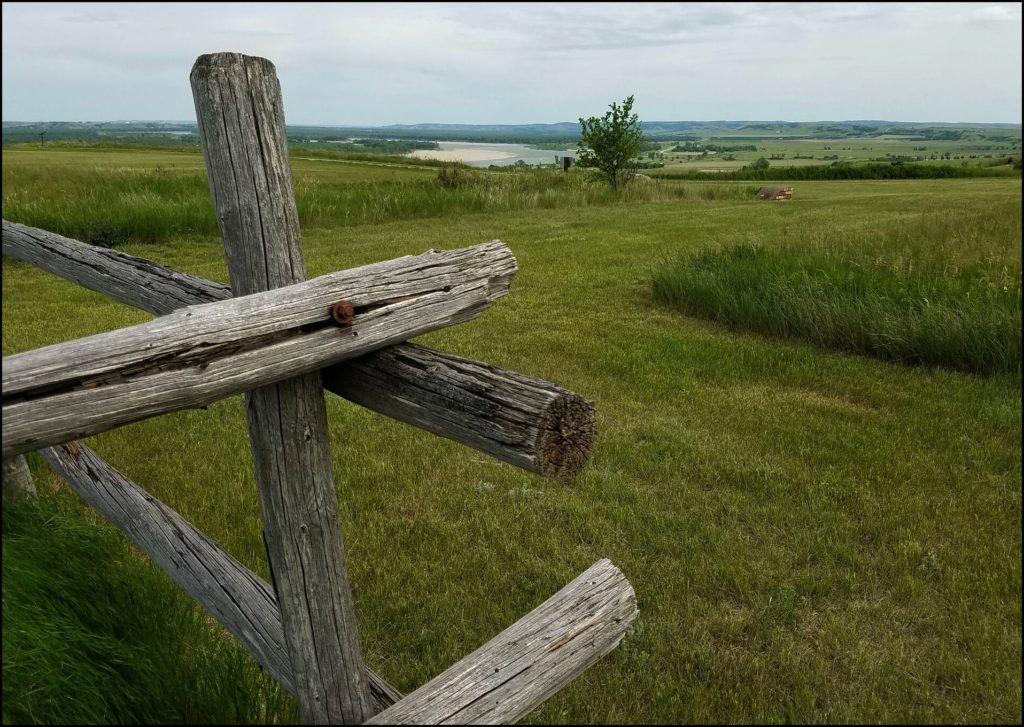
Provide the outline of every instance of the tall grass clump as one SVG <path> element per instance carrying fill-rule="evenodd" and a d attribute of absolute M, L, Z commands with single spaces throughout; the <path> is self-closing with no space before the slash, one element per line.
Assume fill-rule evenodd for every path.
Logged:
<path fill-rule="evenodd" d="M 981 374 L 1015 374 L 1019 382 L 1021 369 L 1021 323 L 1020 202 L 985 215 L 954 210 L 921 215 L 880 231 L 831 236 L 820 230 L 804 234 L 806 238 L 777 247 L 749 244 L 707 249 L 668 263 L 654 274 L 654 296 L 688 314 L 708 318 L 734 327 L 782 337 L 806 340 L 819 346 L 910 364 L 932 365 Z"/>
<path fill-rule="evenodd" d="M 5 724 L 172 723 L 255 723 L 292 714 L 293 703 L 228 636 L 222 633 L 169 579 L 139 557 L 114 529 L 89 523 L 82 506 L 64 494 L 46 494 L 36 503 L 3 498 L 3 720 Z"/>
<path fill-rule="evenodd" d="M 316 179 L 300 179 L 295 183 L 300 222 L 314 226 L 378 224 L 394 220 L 454 216 L 471 213 L 600 206 L 666 201 L 709 201 L 725 199 L 753 200 L 755 189 L 745 185 L 695 184 L 640 180 L 622 190 L 613 190 L 606 184 L 586 173 L 571 173 L 543 170 L 520 170 L 501 172 L 481 172 L 462 167 L 442 167 L 435 176 L 408 181 L 342 186 Z"/>
<path fill-rule="evenodd" d="M 13 169 L 5 165 L 3 171 L 3 214 L 5 219 L 45 229 L 101 246 L 112 247 L 130 242 L 151 243 L 164 241 L 187 234 L 217 234 L 217 224 L 205 174 L 200 171 L 168 169 L 118 169 L 80 168 L 58 165 L 43 165 Z"/>

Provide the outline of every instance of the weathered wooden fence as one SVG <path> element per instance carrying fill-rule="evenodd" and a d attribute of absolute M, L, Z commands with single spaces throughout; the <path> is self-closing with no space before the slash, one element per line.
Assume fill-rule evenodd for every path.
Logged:
<path fill-rule="evenodd" d="M 462 443 L 537 474 L 567 479 L 580 471 L 588 459 L 594 436 L 594 409 L 585 399 L 552 383 L 403 342 L 421 333 L 475 318 L 507 292 L 517 261 L 499 240 L 452 251 L 433 251 L 306 280 L 288 156 L 281 93 L 274 66 L 265 59 L 225 53 L 200 56 L 190 75 L 207 173 L 227 257 L 232 289 L 142 259 L 3 220 L 3 252 L 159 316 L 147 323 L 3 358 L 2 380 L 4 492 L 31 493 L 22 453 L 37 449 L 81 497 L 103 514 L 254 654 L 261 665 L 297 698 L 304 723 L 503 723 L 518 720 L 617 645 L 637 613 L 634 589 L 611 561 L 601 560 L 529 614 L 421 688 L 404 697 L 364 664 L 347 576 L 328 441 L 323 388 L 375 411 Z M 147 494 L 76 439 L 144 418 L 208 403 L 244 392 L 273 587 L 267 584 L 164 504 Z"/>

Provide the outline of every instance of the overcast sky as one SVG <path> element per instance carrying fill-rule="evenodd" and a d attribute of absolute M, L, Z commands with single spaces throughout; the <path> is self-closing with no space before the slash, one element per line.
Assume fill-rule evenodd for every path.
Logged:
<path fill-rule="evenodd" d="M 188 75 L 196 56 L 207 52 L 234 51 L 271 58 L 282 83 L 287 121 L 292 124 L 377 125 L 396 123 L 519 123 L 568 121 L 605 112 L 609 102 L 635 93 L 635 109 L 644 120 L 823 120 L 876 119 L 908 121 L 1021 122 L 1021 3 L 931 4 L 680 3 L 676 4 L 273 4 L 19 3 L 2 3 L 2 120 L 195 120 Z"/>

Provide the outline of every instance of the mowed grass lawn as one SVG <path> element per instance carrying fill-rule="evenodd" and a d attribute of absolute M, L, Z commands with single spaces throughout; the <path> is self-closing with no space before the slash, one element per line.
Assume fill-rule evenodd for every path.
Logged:
<path fill-rule="evenodd" d="M 706 246 L 784 243 L 797 234 L 866 228 L 953 208 L 980 211 L 1021 197 L 1020 179 L 798 183 L 792 203 L 698 200 L 479 213 L 303 231 L 310 276 L 431 248 L 459 247 L 497 238 L 509 244 L 521 266 L 510 293 L 480 319 L 416 339 L 422 343 L 558 382 L 596 402 L 599 431 L 592 462 L 571 485 L 545 480 L 328 395 L 332 448 L 347 558 L 367 662 L 403 691 L 411 691 L 511 624 L 599 558 L 611 558 L 636 588 L 640 615 L 620 647 L 528 717 L 530 723 L 741 722 L 1019 722 L 1021 714 L 1021 393 L 1019 377 L 987 377 L 897 364 L 741 333 L 684 316 L 653 300 L 650 276 L 664 261 Z M 96 436 L 88 443 L 147 491 L 166 502 L 264 578 L 267 574 L 242 399 L 236 397 L 203 410 L 179 412 Z M 6 257 L 3 264 L 3 354 L 10 354 L 147 320 L 148 316 Z M 228 280 L 218 239 L 184 237 L 162 244 L 125 246 L 124 250 L 220 281 Z M 202 672 L 203 649 L 182 655 L 204 679 L 236 679 L 234 672 Z M 44 490 L 64 487 L 38 459 L 32 462 Z M 294 717 L 286 705 L 258 712 L 268 722 Z M 141 558 L 125 557 L 124 568 L 151 569 Z"/>

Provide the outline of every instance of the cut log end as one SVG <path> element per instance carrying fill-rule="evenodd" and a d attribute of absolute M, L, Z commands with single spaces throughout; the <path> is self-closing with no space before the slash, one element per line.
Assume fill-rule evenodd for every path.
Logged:
<path fill-rule="evenodd" d="M 571 392 L 567 392 L 552 401 L 544 412 L 536 446 L 538 469 L 542 475 L 566 481 L 580 473 L 589 459 L 596 435 L 596 416 L 594 404 Z"/>

